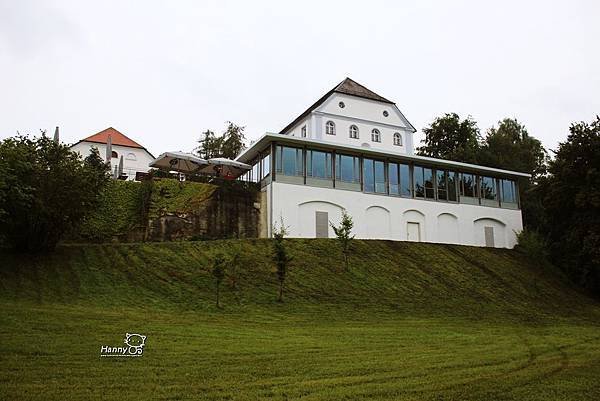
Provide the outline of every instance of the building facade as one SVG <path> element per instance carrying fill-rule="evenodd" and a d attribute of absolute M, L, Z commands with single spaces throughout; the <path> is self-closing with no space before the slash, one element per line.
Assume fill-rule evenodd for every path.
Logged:
<path fill-rule="evenodd" d="M 109 136 L 112 142 L 111 163 L 112 169 L 118 166 L 120 158 L 123 157 L 123 173 L 127 176 L 127 180 L 134 180 L 137 173 L 144 173 L 148 172 L 150 163 L 154 160 L 154 156 L 144 147 L 131 139 L 112 127 L 110 127 L 89 137 L 83 139 L 71 146 L 71 150 L 78 152 L 84 158 L 90 154 L 92 148 L 96 148 L 103 159 L 106 159 L 106 148 Z"/>
<path fill-rule="evenodd" d="M 353 217 L 356 238 L 400 240 L 511 248 L 516 244 L 516 236 L 523 228 L 516 180 L 528 174 L 414 155 L 414 129 L 395 104 L 347 78 L 310 107 L 278 134 L 265 134 L 237 159 L 254 167 L 242 178 L 261 183 L 268 228 L 283 221 L 291 237 L 331 237 L 335 235 L 329 223 L 337 225 L 344 209 Z"/>

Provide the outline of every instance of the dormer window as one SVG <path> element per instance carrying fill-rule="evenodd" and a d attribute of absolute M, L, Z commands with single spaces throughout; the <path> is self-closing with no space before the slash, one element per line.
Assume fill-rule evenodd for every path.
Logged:
<path fill-rule="evenodd" d="M 357 126 L 355 125 L 351 125 L 349 129 L 349 137 L 353 139 L 358 139 L 359 137 L 359 131 Z"/>
<path fill-rule="evenodd" d="M 306 138 L 307 136 L 307 128 L 305 124 L 301 129 L 301 137 Z"/>
<path fill-rule="evenodd" d="M 328 121 L 326 124 L 326 134 L 331 135 L 335 135 L 335 123 L 332 121 Z"/>
<path fill-rule="evenodd" d="M 402 137 L 400 133 L 396 132 L 393 136 L 393 144 L 397 146 L 402 146 Z"/>
<path fill-rule="evenodd" d="M 381 135 L 379 130 L 375 129 L 372 130 L 372 134 L 371 136 L 372 142 L 381 142 Z"/>

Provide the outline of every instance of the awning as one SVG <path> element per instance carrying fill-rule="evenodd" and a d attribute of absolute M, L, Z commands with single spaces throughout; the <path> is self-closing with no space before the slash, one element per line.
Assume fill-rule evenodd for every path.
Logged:
<path fill-rule="evenodd" d="M 191 173 L 198 173 L 201 168 L 208 165 L 208 161 L 205 160 L 190 153 L 180 152 L 165 152 L 148 165 L 152 167 L 167 171 L 175 171 L 188 174 Z"/>
<path fill-rule="evenodd" d="M 202 167 L 198 172 L 204 174 L 213 175 L 219 177 L 233 179 L 237 178 L 242 175 L 247 171 L 251 169 L 250 165 L 237 161 L 225 158 L 213 158 L 208 160 L 208 165 Z"/>

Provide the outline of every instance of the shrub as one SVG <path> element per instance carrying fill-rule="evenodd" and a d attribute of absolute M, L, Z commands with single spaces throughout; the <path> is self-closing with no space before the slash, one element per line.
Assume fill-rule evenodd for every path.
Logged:
<path fill-rule="evenodd" d="M 539 232 L 529 229 L 525 229 L 517 234 L 518 245 L 514 249 L 526 255 L 534 261 L 544 264 L 549 264 L 549 254 L 548 245 L 544 237 Z"/>
<path fill-rule="evenodd" d="M 0 237 L 11 247 L 19 251 L 38 252 L 53 250 L 66 231 L 79 224 L 87 214 L 96 207 L 100 194 L 109 180 L 106 166 L 97 152 L 93 152 L 84 160 L 76 153 L 71 151 L 68 146 L 54 141 L 44 135 L 34 139 L 21 135 L 0 141 L 1 176 L 0 185 Z"/>

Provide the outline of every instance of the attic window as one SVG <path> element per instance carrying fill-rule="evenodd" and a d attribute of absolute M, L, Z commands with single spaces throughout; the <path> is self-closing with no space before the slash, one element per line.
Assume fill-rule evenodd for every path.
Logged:
<path fill-rule="evenodd" d="M 301 137 L 306 138 L 307 136 L 307 128 L 305 124 L 301 129 Z"/>
<path fill-rule="evenodd" d="M 111 157 L 114 158 L 118 158 L 118 155 L 116 151 L 112 151 L 111 153 Z"/>
<path fill-rule="evenodd" d="M 339 104 L 338 104 L 340 108 L 344 108 L 345 107 L 345 103 L 341 101 L 340 100 Z"/>
<path fill-rule="evenodd" d="M 383 116 L 386 117 L 390 116 L 389 115 L 388 111 L 386 110 L 383 111 Z"/>

